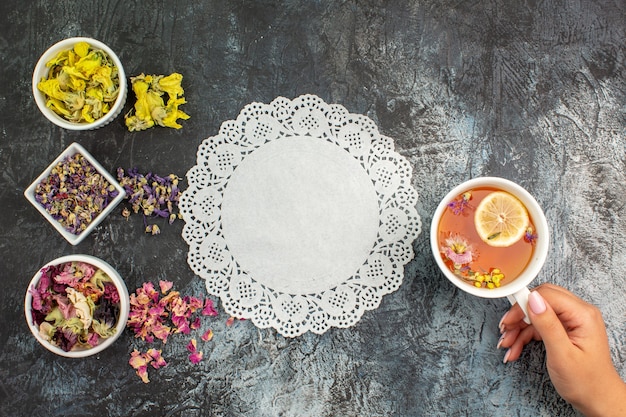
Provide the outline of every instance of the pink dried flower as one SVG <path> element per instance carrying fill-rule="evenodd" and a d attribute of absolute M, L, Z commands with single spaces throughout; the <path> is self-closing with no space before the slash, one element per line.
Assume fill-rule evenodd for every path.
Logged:
<path fill-rule="evenodd" d="M 196 330 L 200 328 L 201 326 L 201 322 L 200 317 L 196 317 L 190 324 L 190 327 L 192 330 Z"/>
<path fill-rule="evenodd" d="M 108 299 L 111 303 L 116 304 L 120 302 L 120 296 L 116 286 L 114 284 L 110 283 L 105 283 L 104 286 L 104 297 Z"/>
<path fill-rule="evenodd" d="M 161 355 L 162 351 L 153 348 L 149 348 L 146 354 L 147 357 L 151 358 L 152 361 L 150 363 L 153 368 L 158 369 L 161 367 L 167 366 L 167 363 Z"/>
<path fill-rule="evenodd" d="M 218 314 L 217 310 L 214 307 L 213 302 L 211 299 L 207 298 L 205 301 L 205 303 L 204 307 L 202 311 L 202 314 L 208 316 L 217 316 Z"/>
<path fill-rule="evenodd" d="M 33 298 L 31 306 L 32 318 L 35 325 L 39 327 L 43 325 L 46 329 L 47 336 L 51 343 L 66 351 L 70 351 L 76 347 L 92 347 L 97 345 L 101 340 L 112 336 L 116 331 L 114 327 L 120 312 L 120 299 L 116 289 L 110 278 L 103 272 L 84 262 L 70 261 L 54 266 L 49 266 L 42 269 L 39 282 L 28 289 Z M 110 284 L 114 289 L 106 291 Z M 118 297 L 111 297 L 114 292 Z"/>
<path fill-rule="evenodd" d="M 88 345 L 93 347 L 98 345 L 99 341 L 99 335 L 96 333 L 92 333 L 94 334 L 90 334 L 87 341 Z"/>
<path fill-rule="evenodd" d="M 136 370 L 136 374 L 141 378 L 144 383 L 150 382 L 148 376 L 147 369 L 150 364 L 154 369 L 158 369 L 161 367 L 168 365 L 161 355 L 161 350 L 158 350 L 151 348 L 146 353 L 142 353 L 136 349 L 131 353 L 131 357 L 128 363 Z"/>
<path fill-rule="evenodd" d="M 199 351 L 189 355 L 189 360 L 194 364 L 198 364 L 203 358 L 203 352 Z"/>
<path fill-rule="evenodd" d="M 195 353 L 197 350 L 197 343 L 195 339 L 191 339 L 186 348 L 191 353 Z"/>
<path fill-rule="evenodd" d="M 130 357 L 129 363 L 134 369 L 138 369 L 142 367 L 147 365 L 148 361 L 146 357 L 139 351 L 137 349 L 133 349 L 135 350 L 131 353 L 131 359 Z"/>
<path fill-rule="evenodd" d="M 206 341 L 208 341 L 212 340 L 213 336 L 214 335 L 212 330 L 210 329 L 209 329 L 201 336 L 201 340 Z"/>
<path fill-rule="evenodd" d="M 173 286 L 173 283 L 174 282 L 161 280 L 159 283 L 160 289 L 162 294 L 166 294 L 169 290 L 170 291 Z"/>
<path fill-rule="evenodd" d="M 190 352 L 189 359 L 193 364 L 197 364 L 202 360 L 203 356 L 203 352 L 197 350 L 197 343 L 195 339 L 191 339 L 191 340 L 187 346 L 187 350 Z"/>
<path fill-rule="evenodd" d="M 473 248 L 467 241 L 465 238 L 458 234 L 454 234 L 445 240 L 445 242 L 442 251 L 446 257 L 456 265 L 462 265 L 470 263 L 474 257 Z"/>
<path fill-rule="evenodd" d="M 131 306 L 127 326 L 134 331 L 136 337 L 150 343 L 158 339 L 166 343 L 170 335 L 178 333 L 188 334 L 201 328 L 201 316 L 218 316 L 212 300 L 189 296 L 182 297 L 178 291 L 172 291 L 172 282 L 161 280 L 159 284 L 160 294 L 151 282 L 146 282 L 130 296 Z M 160 351 L 150 350 L 145 354 L 132 352 L 130 363 L 144 382 L 148 382 L 147 369 L 148 364 L 156 368 L 165 362 L 160 355 Z M 189 360 L 196 365 L 203 359 L 203 353 L 197 350 L 196 338 L 192 340 L 187 347 L 190 353 Z M 203 341 L 212 340 L 213 332 L 209 330 L 200 336 Z"/>

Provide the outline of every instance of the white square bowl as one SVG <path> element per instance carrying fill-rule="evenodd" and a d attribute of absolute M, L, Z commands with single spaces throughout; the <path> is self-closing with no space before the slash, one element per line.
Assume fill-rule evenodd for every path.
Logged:
<path fill-rule="evenodd" d="M 124 189 L 109 172 L 104 169 L 101 164 L 78 143 L 73 143 L 65 149 L 23 193 L 31 203 L 56 229 L 70 244 L 76 245 L 86 238 L 90 233 L 124 198 L 126 194 Z M 118 194 L 89 224 L 86 229 L 77 235 L 70 232 L 57 220 L 36 200 L 35 193 L 37 185 L 50 175 L 53 168 L 60 162 L 66 158 L 74 155 L 80 153 L 97 171 L 101 175 L 112 185 L 116 188 Z"/>

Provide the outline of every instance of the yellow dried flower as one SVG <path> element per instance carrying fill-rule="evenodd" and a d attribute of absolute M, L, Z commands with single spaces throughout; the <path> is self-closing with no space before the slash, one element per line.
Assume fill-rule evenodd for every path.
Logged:
<path fill-rule="evenodd" d="M 43 78 L 37 85 L 38 89 L 46 95 L 46 105 L 68 121 L 76 123 L 87 122 L 92 122 L 104 116 L 110 109 L 112 104 L 118 98 L 120 81 L 118 70 L 110 57 L 103 51 L 99 49 L 94 49 L 86 42 L 78 42 L 72 49 L 59 52 L 56 56 L 45 64 L 49 69 L 48 78 Z"/>
<path fill-rule="evenodd" d="M 174 73 L 166 77 L 159 79 L 158 85 L 163 91 L 167 92 L 170 98 L 175 98 L 184 94 L 183 89 L 181 85 L 182 81 L 182 74 Z"/>
<path fill-rule="evenodd" d="M 133 109 L 125 116 L 125 122 L 129 131 L 138 131 L 147 129 L 156 125 L 178 129 L 182 128 L 177 119 L 187 120 L 190 116 L 178 108 L 187 101 L 182 97 L 184 91 L 182 87 L 182 74 L 174 73 L 168 76 L 158 75 L 147 75 L 143 74 L 131 78 L 132 88 L 136 96 L 136 102 Z M 167 92 L 167 102 L 165 102 L 163 96 Z"/>

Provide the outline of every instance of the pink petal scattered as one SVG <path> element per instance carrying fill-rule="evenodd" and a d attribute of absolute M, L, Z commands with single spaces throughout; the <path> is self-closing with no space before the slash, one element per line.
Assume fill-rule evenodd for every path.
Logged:
<path fill-rule="evenodd" d="M 148 367 L 144 365 L 136 369 L 136 374 L 141 378 L 144 383 L 149 383 L 150 381 L 148 377 L 147 368 Z"/>
<path fill-rule="evenodd" d="M 201 340 L 206 341 L 208 341 L 212 340 L 213 336 L 214 335 L 212 330 L 210 329 L 209 329 L 201 336 Z"/>
<path fill-rule="evenodd" d="M 192 353 L 195 353 L 197 350 L 197 343 L 195 339 L 191 339 L 187 346 L 187 350 Z"/>
<path fill-rule="evenodd" d="M 203 352 L 199 351 L 200 352 L 196 352 L 189 355 L 189 360 L 194 364 L 198 364 L 203 358 Z"/>
<path fill-rule="evenodd" d="M 147 372 L 147 365 L 149 361 L 144 354 L 135 349 L 131 354 L 131 359 L 130 357 L 129 364 L 136 370 L 136 374 L 141 378 L 144 383 L 150 383 Z"/>
<path fill-rule="evenodd" d="M 196 317 L 194 321 L 190 324 L 190 326 L 192 330 L 196 330 L 200 328 L 201 326 L 201 324 L 200 317 Z"/>
<path fill-rule="evenodd" d="M 137 349 L 133 349 L 135 350 L 131 353 L 131 359 L 130 357 L 129 363 L 134 369 L 138 369 L 138 368 L 147 364 L 147 360 Z"/>
<path fill-rule="evenodd" d="M 205 304 L 203 310 L 202 309 L 202 314 L 208 316 L 217 316 L 218 314 L 217 310 L 214 307 L 213 300 L 212 300 L 208 298 L 205 300 Z"/>
<path fill-rule="evenodd" d="M 173 283 L 174 282 L 161 280 L 159 283 L 160 289 L 162 294 L 166 294 L 173 286 Z"/>
<path fill-rule="evenodd" d="M 173 286 L 171 281 L 160 280 L 158 291 L 153 283 L 147 281 L 130 296 L 130 310 L 127 325 L 134 333 L 136 338 L 140 338 L 148 343 L 154 343 L 158 338 L 163 344 L 167 342 L 170 335 L 179 333 L 188 334 L 202 327 L 201 316 L 219 316 L 212 299 L 189 296 L 181 296 L 179 292 L 172 290 Z M 148 366 L 158 369 L 168 364 L 161 355 L 161 350 L 150 348 L 146 353 L 142 353 L 135 349 L 131 354 L 130 364 L 144 383 L 149 383 Z M 189 353 L 189 360 L 194 364 L 198 364 L 203 358 L 203 352 L 198 350 L 196 339 L 192 339 L 187 346 Z M 213 337 L 213 331 L 209 328 L 200 337 L 202 341 L 210 341 Z M 227 325 L 231 326 L 237 318 L 232 317 L 227 320 Z M 37 293 L 34 289 L 31 293 Z"/>
<path fill-rule="evenodd" d="M 152 348 L 151 348 L 146 353 L 147 357 L 151 358 L 153 360 L 149 363 L 156 369 L 158 369 L 161 367 L 167 366 L 167 363 L 161 355 L 162 351 Z"/>

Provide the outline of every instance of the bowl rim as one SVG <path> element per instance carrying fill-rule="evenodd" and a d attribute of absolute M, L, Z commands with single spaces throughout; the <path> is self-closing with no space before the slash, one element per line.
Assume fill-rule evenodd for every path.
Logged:
<path fill-rule="evenodd" d="M 73 37 L 64 39 L 50 46 L 41 56 L 37 62 L 33 70 L 32 81 L 32 94 L 39 110 L 48 120 L 61 127 L 70 130 L 94 130 L 107 124 L 119 115 L 125 103 L 128 89 L 126 77 L 121 60 L 119 58 L 111 48 L 99 40 L 87 37 Z M 105 115 L 91 123 L 73 123 L 62 118 L 46 106 L 45 94 L 38 90 L 37 86 L 40 81 L 48 72 L 46 64 L 49 60 L 57 55 L 60 51 L 72 48 L 75 44 L 80 42 L 87 42 L 93 47 L 101 49 L 108 54 L 115 64 L 118 69 L 120 83 L 118 96 L 109 112 Z"/>
<path fill-rule="evenodd" d="M 40 344 L 50 351 L 58 355 L 70 358 L 80 358 L 90 356 L 99 353 L 114 343 L 121 335 L 125 329 L 128 318 L 130 307 L 130 302 L 128 290 L 124 281 L 120 275 L 110 264 L 103 260 L 92 255 L 80 254 L 73 254 L 59 257 L 50 261 L 38 269 L 30 282 L 26 291 L 24 309 L 25 317 L 30 330 Z M 118 321 L 116 325 L 116 333 L 93 348 L 77 350 L 67 352 L 43 339 L 39 333 L 39 328 L 32 322 L 32 296 L 30 289 L 37 284 L 41 277 L 42 270 L 47 267 L 52 265 L 56 265 L 74 261 L 84 262 L 100 269 L 108 275 L 115 284 L 120 295 L 120 313 Z"/>
<path fill-rule="evenodd" d="M 70 244 L 76 245 L 86 238 L 104 219 L 126 196 L 126 191 L 112 175 L 82 146 L 76 142 L 72 142 L 31 184 L 25 189 L 24 195 L 28 200 L 52 225 Z M 107 181 L 115 187 L 118 192 L 118 196 L 111 200 L 101 213 L 91 221 L 87 228 L 77 235 L 71 233 L 63 227 L 61 223 L 52 217 L 40 203 L 35 198 L 35 189 L 40 182 L 49 175 L 53 168 L 66 157 L 74 155 L 79 152 Z"/>

